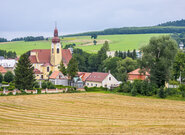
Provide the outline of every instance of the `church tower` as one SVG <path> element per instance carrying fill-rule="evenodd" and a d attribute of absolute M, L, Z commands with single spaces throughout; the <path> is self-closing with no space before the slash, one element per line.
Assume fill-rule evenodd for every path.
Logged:
<path fill-rule="evenodd" d="M 51 58 L 50 63 L 54 66 L 56 67 L 57 66 L 61 63 L 62 59 L 62 48 L 60 42 L 60 38 L 58 36 L 58 30 L 55 26 L 54 35 L 53 39 L 52 37 L 51 52 Z"/>

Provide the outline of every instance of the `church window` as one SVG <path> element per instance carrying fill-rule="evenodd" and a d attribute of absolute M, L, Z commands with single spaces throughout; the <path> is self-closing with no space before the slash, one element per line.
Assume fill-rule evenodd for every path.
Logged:
<path fill-rule="evenodd" d="M 54 53 L 54 49 L 52 47 L 52 53 Z"/>
<path fill-rule="evenodd" d="M 57 53 L 59 53 L 59 48 L 57 48 Z"/>
<path fill-rule="evenodd" d="M 49 67 L 47 67 L 47 72 L 49 72 Z"/>

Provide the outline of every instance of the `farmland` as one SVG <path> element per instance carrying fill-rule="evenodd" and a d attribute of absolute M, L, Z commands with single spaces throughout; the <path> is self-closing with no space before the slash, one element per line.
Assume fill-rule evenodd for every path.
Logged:
<path fill-rule="evenodd" d="M 63 46 L 65 46 L 67 44 L 75 43 L 77 48 L 80 48 L 90 53 L 95 53 L 100 49 L 102 45 L 106 40 L 108 41 L 110 46 L 110 50 L 119 50 L 126 51 L 129 49 L 131 50 L 140 48 L 142 46 L 146 45 L 151 37 L 155 36 L 164 35 L 162 34 L 126 34 L 122 35 L 110 35 L 98 36 L 97 43 L 97 45 L 93 45 L 93 39 L 90 38 L 90 36 L 69 37 L 68 37 L 61 39 L 62 41 Z M 18 41 L 16 42 L 0 43 L 0 49 L 10 51 L 14 51 L 19 55 L 20 55 L 30 50 L 35 49 L 49 49 L 51 44 L 51 41 L 36 41 L 30 42 Z"/>
<path fill-rule="evenodd" d="M 141 98 L 112 94 L 93 93 L 74 93 L 70 94 L 59 94 L 37 95 L 14 96 L 2 97 L 0 99 L 0 134 L 96 134 L 100 133 L 105 134 L 148 134 L 180 134 L 185 134 L 185 102 L 181 101 L 165 100 L 161 99 Z"/>

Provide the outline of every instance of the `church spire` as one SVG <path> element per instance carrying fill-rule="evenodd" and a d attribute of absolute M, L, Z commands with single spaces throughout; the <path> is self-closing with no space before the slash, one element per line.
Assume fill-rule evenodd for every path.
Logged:
<path fill-rule="evenodd" d="M 60 38 L 58 36 L 58 30 L 55 22 L 54 36 L 52 40 L 53 43 L 59 43 L 60 42 Z"/>

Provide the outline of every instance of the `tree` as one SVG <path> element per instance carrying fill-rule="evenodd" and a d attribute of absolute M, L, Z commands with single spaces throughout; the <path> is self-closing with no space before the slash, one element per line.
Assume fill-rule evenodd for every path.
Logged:
<path fill-rule="evenodd" d="M 71 77 L 71 81 L 77 74 L 78 70 L 78 63 L 75 58 L 72 58 L 69 62 L 67 69 L 67 71 L 68 75 Z"/>
<path fill-rule="evenodd" d="M 161 36 L 159 37 L 154 37 L 150 39 L 150 43 L 146 46 L 142 48 L 141 49 L 141 50 L 143 53 L 142 59 L 140 60 L 139 61 L 141 69 L 143 69 L 143 68 L 149 72 L 150 72 L 150 78 L 151 82 L 155 84 L 160 88 L 160 87 L 165 85 L 165 81 L 168 81 L 170 76 L 170 69 L 174 60 L 177 50 L 177 43 L 168 36 Z"/>
<path fill-rule="evenodd" d="M 1 84 L 3 80 L 3 76 L 1 72 L 0 74 L 0 82 Z"/>
<path fill-rule="evenodd" d="M 97 43 L 97 41 L 95 40 L 93 42 L 95 46 Z"/>
<path fill-rule="evenodd" d="M 114 57 L 112 58 L 108 58 L 105 60 L 103 62 L 104 71 L 107 72 L 110 70 L 112 75 L 116 77 L 117 69 L 117 62 L 122 60 L 122 59 L 118 57 Z"/>
<path fill-rule="evenodd" d="M 97 54 L 91 54 L 88 58 L 88 66 L 89 64 L 88 71 L 91 72 L 97 72 L 98 70 L 99 65 L 98 56 Z"/>
<path fill-rule="evenodd" d="M 63 75 L 67 76 L 65 75 L 67 75 L 67 71 L 63 63 L 63 62 L 62 60 L 59 67 L 59 71 L 63 73 Z"/>
<path fill-rule="evenodd" d="M 8 82 L 12 82 L 14 80 L 14 76 L 11 71 L 10 71 L 6 72 L 6 74 L 4 76 L 4 81 L 10 83 Z"/>
<path fill-rule="evenodd" d="M 32 89 L 34 84 L 35 78 L 34 72 L 34 68 L 29 59 L 29 56 L 26 54 L 22 54 L 24 55 L 21 55 L 16 67 L 14 71 L 15 73 L 15 87 L 19 89 L 19 90 L 21 89 L 25 90 L 23 89 Z"/>
<path fill-rule="evenodd" d="M 102 48 L 98 51 L 98 59 L 97 60 L 99 65 L 98 69 L 99 71 L 103 71 L 103 62 L 107 57 L 107 56 L 106 52 L 109 51 L 109 46 L 108 41 L 104 41 L 106 42 L 104 43 Z"/>
<path fill-rule="evenodd" d="M 126 58 L 122 60 L 117 62 L 117 70 L 116 77 L 118 80 L 126 82 L 128 78 L 127 72 L 128 73 L 136 69 L 137 67 L 137 61 L 132 59 L 133 58 L 126 57 Z"/>
<path fill-rule="evenodd" d="M 174 61 L 173 68 L 173 72 L 175 79 L 175 80 L 179 78 L 180 76 L 180 72 L 181 74 L 181 82 L 185 77 L 185 53 L 181 51 L 179 51 L 176 56 Z"/>
<path fill-rule="evenodd" d="M 132 53 L 132 58 L 135 59 L 137 58 L 136 50 L 134 49 Z"/>

